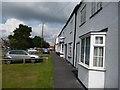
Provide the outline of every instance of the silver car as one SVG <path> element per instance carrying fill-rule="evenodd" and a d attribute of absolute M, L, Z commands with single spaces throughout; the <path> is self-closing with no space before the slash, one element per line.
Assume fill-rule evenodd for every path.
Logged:
<path fill-rule="evenodd" d="M 30 62 L 35 63 L 37 61 L 43 61 L 43 57 L 37 55 L 33 55 L 24 50 L 11 50 L 10 52 L 9 50 L 5 56 L 5 59 L 9 59 L 4 61 L 6 62 L 4 63 L 9 64 L 11 64 L 13 62 L 24 61 L 22 60 L 28 61 L 32 61 Z"/>

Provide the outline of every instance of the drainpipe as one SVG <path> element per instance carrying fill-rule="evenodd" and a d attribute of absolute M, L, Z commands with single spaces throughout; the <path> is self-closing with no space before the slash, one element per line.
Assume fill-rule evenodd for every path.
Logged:
<path fill-rule="evenodd" d="M 76 21 L 77 17 L 77 12 L 75 12 L 75 26 L 74 35 L 73 48 L 73 67 L 74 65 L 74 58 L 75 54 L 74 56 L 75 52 L 75 45 L 76 41 L 75 43 L 76 39 L 76 23 L 77 19 Z"/>

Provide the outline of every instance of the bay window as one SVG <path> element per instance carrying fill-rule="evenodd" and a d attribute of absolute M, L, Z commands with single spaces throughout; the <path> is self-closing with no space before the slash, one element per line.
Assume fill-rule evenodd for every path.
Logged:
<path fill-rule="evenodd" d="M 89 65 L 89 61 L 90 51 L 90 37 L 85 37 L 87 38 L 83 38 L 81 41 L 81 62 L 86 64 Z"/>
<path fill-rule="evenodd" d="M 93 66 L 102 67 L 103 67 L 103 47 L 94 47 L 94 55 L 93 62 Z"/>
<path fill-rule="evenodd" d="M 104 68 L 105 56 L 105 37 L 106 33 L 104 32 L 91 32 L 86 35 L 80 37 L 81 41 L 81 48 L 80 63 L 83 65 L 88 65 L 88 69 L 89 67 L 92 68 L 97 68 L 95 67 L 100 68 Z"/>
<path fill-rule="evenodd" d="M 82 39 L 81 42 L 81 61 L 83 64 L 84 60 L 84 51 L 85 53 L 84 49 L 85 43 L 85 39 Z"/>

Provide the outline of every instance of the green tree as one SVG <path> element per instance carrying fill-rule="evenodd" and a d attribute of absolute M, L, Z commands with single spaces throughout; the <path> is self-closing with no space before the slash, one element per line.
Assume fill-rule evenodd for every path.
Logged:
<path fill-rule="evenodd" d="M 38 36 L 33 37 L 35 38 L 30 38 L 31 34 L 30 34 L 32 31 L 31 27 L 29 27 L 25 25 L 20 24 L 18 29 L 17 27 L 13 32 L 15 33 L 13 35 L 9 35 L 8 37 L 11 48 L 16 49 L 26 49 L 36 47 L 41 47 L 41 41 L 42 43 L 42 48 L 48 48 L 50 46 L 48 42 L 44 41 L 44 39 Z"/>
<path fill-rule="evenodd" d="M 48 48 L 50 46 L 48 42 L 47 42 L 42 38 L 38 36 L 35 36 L 33 39 L 33 43 L 34 47 L 41 47 L 41 41 L 42 43 L 42 48 Z"/>
<path fill-rule="evenodd" d="M 43 42 L 43 48 L 49 48 L 49 46 L 50 46 L 48 42 L 44 41 Z"/>
<path fill-rule="evenodd" d="M 33 39 L 33 43 L 34 47 L 41 47 L 41 42 L 42 38 L 38 36 L 35 36 Z"/>
<path fill-rule="evenodd" d="M 26 49 L 30 47 L 31 47 L 30 40 L 30 35 L 32 34 L 30 34 L 32 31 L 31 27 L 29 27 L 25 25 L 20 24 L 18 29 L 17 27 L 13 32 L 15 33 L 13 35 L 9 35 L 8 37 L 10 44 L 13 49 Z"/>

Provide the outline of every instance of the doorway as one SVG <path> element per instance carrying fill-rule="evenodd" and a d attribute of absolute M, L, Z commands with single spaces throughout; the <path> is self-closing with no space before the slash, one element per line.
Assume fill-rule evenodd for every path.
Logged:
<path fill-rule="evenodd" d="M 78 65 L 80 53 L 80 43 L 79 41 L 76 45 L 76 56 L 75 63 L 75 67 L 78 68 Z"/>
<path fill-rule="evenodd" d="M 67 61 L 67 44 L 65 44 L 65 58 Z"/>

